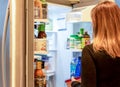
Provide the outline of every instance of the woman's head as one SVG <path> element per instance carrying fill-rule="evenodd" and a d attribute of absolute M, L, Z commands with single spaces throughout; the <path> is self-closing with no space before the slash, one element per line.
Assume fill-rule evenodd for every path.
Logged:
<path fill-rule="evenodd" d="M 118 57 L 116 56 L 120 57 L 120 10 L 118 6 L 113 2 L 109 1 L 105 1 L 105 2 L 100 3 L 92 9 L 91 16 L 92 17 L 93 29 L 94 38 L 93 43 L 93 47 L 95 51 L 101 50 L 105 50 L 107 53 L 113 57 Z"/>

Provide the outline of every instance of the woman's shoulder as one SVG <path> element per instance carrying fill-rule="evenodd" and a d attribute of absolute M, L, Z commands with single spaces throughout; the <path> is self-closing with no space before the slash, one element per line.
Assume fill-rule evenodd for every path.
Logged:
<path fill-rule="evenodd" d="M 90 45 L 86 45 L 83 49 L 82 51 L 82 55 L 90 55 L 92 58 L 95 54 L 95 51 L 93 49 L 93 44 L 88 44 Z"/>
<path fill-rule="evenodd" d="M 86 45 L 83 49 L 83 52 L 85 50 L 89 50 L 93 51 L 93 44 L 88 44 L 90 45 Z"/>

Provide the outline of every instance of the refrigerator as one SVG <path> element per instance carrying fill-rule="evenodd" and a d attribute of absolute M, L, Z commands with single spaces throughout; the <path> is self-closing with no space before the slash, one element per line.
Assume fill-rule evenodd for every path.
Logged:
<path fill-rule="evenodd" d="M 33 47 L 34 41 L 34 29 L 33 0 L 0 0 L 0 49 L 0 87 L 34 87 L 34 51 Z M 70 63 L 73 57 L 77 55 L 81 55 L 81 52 L 73 50 L 70 50 L 66 49 L 66 41 L 70 34 L 74 34 L 79 31 L 79 29 L 84 27 L 87 31 L 91 31 L 89 33 L 92 38 L 92 25 L 90 20 L 85 15 L 82 20 L 82 21 L 74 23 L 70 23 L 66 22 L 67 17 L 66 15 L 72 11 L 72 7 L 55 4 L 49 4 L 49 6 L 48 10 L 50 10 L 48 13 L 50 18 L 53 20 L 53 30 L 55 31 L 50 32 L 46 32 L 48 36 L 48 39 L 54 38 L 53 42 L 52 40 L 52 46 L 51 44 L 49 50 L 50 57 L 51 55 L 53 56 L 52 63 L 53 67 L 51 69 L 55 71 L 54 78 L 53 82 L 50 84 L 54 84 L 54 86 L 55 87 L 67 87 L 65 81 L 66 80 L 70 78 Z M 88 14 L 88 10 L 82 12 L 85 14 Z M 53 86 L 47 86 L 49 87 L 53 87 Z"/>
<path fill-rule="evenodd" d="M 0 18 L 1 31 L 0 34 L 0 44 L 1 42 L 0 48 L 1 46 L 0 55 L 1 55 L 0 60 L 0 87 L 34 87 L 34 65 L 33 67 L 34 61 L 34 52 L 33 47 L 34 30 L 33 5 L 33 0 L 1 0 L 0 3 L 0 11 L 1 9 Z M 53 7 L 57 11 L 53 10 L 48 13 L 50 18 L 53 18 L 53 24 L 54 22 L 53 30 L 52 35 L 55 34 L 55 39 L 53 42 L 53 46 L 55 46 L 51 49 L 49 49 L 49 53 L 53 53 L 54 57 L 54 65 L 52 69 L 55 71 L 54 80 L 55 83 L 50 83 L 55 85 L 54 86 L 55 87 L 66 87 L 65 80 L 69 79 L 70 77 L 70 63 L 73 56 L 73 51 L 69 50 L 66 49 L 66 40 L 69 35 L 74 33 L 73 29 L 74 25 L 71 23 L 66 23 L 66 16 L 72 9 L 72 7 L 54 4 L 50 4 L 49 10 L 53 9 Z M 52 33 L 48 32 L 48 36 Z M 49 86 L 52 87 L 54 87 L 53 86 Z M 57 49 L 52 49 L 55 48 Z"/>
<path fill-rule="evenodd" d="M 33 0 L 1 0 L 0 3 L 0 11 L 1 9 L 0 17 L 1 21 L 0 22 L 1 27 L 0 38 L 1 36 L 0 40 L 1 46 L 0 44 L 1 49 L 0 56 L 1 54 L 0 60 L 1 64 L 0 62 L 0 87 L 34 87 L 34 65 L 33 67 L 34 61 L 34 52 L 33 48 L 34 40 L 34 28 L 33 5 Z M 65 80 L 66 80 L 70 78 L 70 66 L 71 58 L 73 57 L 73 53 L 71 50 L 67 50 L 66 47 L 66 40 L 69 35 L 75 32 L 73 30 L 74 25 L 70 23 L 66 23 L 66 16 L 72 9 L 71 7 L 67 6 L 60 5 L 54 4 L 56 5 L 50 4 L 51 6 L 49 7 L 50 11 L 53 7 L 55 9 L 56 7 L 56 13 L 55 10 L 53 10 L 48 13 L 53 20 L 54 20 L 53 23 L 55 23 L 53 27 L 54 29 L 53 28 L 55 35 L 55 40 L 53 41 L 56 49 L 49 49 L 49 53 L 53 53 L 54 57 L 54 63 L 53 69 L 55 72 L 54 79 L 54 83 L 50 83 L 55 85 L 53 86 L 55 87 L 66 87 Z M 48 32 L 49 34 L 46 35 L 50 36 L 50 32 Z M 52 86 L 47 86 L 50 87 L 54 87 Z M 52 52 L 55 51 L 54 53 Z"/>
<path fill-rule="evenodd" d="M 33 73 L 33 0 L 0 0 L 0 11 L 1 9 L 0 16 L 0 24 L 1 28 L 0 35 L 0 49 L 1 47 L 0 53 L 1 57 L 0 58 L 0 87 L 34 87 L 34 83 L 33 78 L 34 80 Z"/>

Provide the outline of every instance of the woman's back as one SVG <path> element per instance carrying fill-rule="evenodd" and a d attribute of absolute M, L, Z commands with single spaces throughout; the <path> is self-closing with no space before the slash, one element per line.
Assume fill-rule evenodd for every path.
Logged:
<path fill-rule="evenodd" d="M 107 53 L 103 51 L 95 52 L 93 50 L 93 45 L 90 45 L 86 46 L 83 50 L 82 58 L 82 62 L 84 65 L 83 64 L 82 70 L 83 68 L 82 80 L 82 82 L 83 86 L 81 87 L 120 87 L 120 58 L 113 58 L 107 54 Z M 84 64 L 84 63 L 85 61 L 86 63 L 88 62 L 89 62 L 88 64 Z M 88 83 L 85 82 L 87 79 Z M 87 75 L 92 75 L 90 76 L 85 76 Z M 84 86 L 84 85 L 88 85 L 89 86 Z M 86 59 L 88 61 L 86 62 Z M 93 78 L 88 78 L 91 77 Z M 91 83 L 92 80 L 92 85 Z M 92 65 L 92 69 L 91 67 Z"/>
<path fill-rule="evenodd" d="M 107 0 L 106 0 L 103 2 L 99 3 L 92 9 L 91 14 L 93 29 L 93 45 L 89 45 L 84 48 L 82 52 L 82 56 L 81 60 L 82 64 L 82 71 L 81 78 L 82 82 L 81 87 L 120 87 L 120 50 L 120 10 L 119 6 L 115 3 L 111 1 Z"/>

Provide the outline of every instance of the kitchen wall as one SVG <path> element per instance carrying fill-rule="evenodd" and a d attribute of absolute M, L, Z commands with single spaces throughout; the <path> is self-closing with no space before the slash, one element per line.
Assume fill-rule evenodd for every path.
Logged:
<path fill-rule="evenodd" d="M 3 33 L 3 25 L 4 25 L 5 13 L 6 13 L 6 7 L 7 7 L 8 0 L 0 0 L 0 48 L 1 48 L 2 45 L 2 33 Z M 7 50 L 6 50 L 7 52 L 6 53 L 7 55 L 5 56 L 6 58 L 5 58 L 6 62 L 5 62 L 7 65 L 4 66 L 6 67 L 6 74 L 7 76 L 6 77 L 7 78 L 7 84 L 6 85 L 7 87 L 9 87 L 9 38 L 8 38 L 9 37 L 9 31 L 7 32 L 8 33 L 8 35 L 7 35 L 7 45 L 6 45 Z M 2 71 L 1 71 L 1 49 L 0 49 L 0 87 L 4 87 L 2 86 L 2 76 L 1 73 Z M 8 28 L 8 30 L 10 29 Z M 8 26 L 9 27 L 9 26 Z"/>
<path fill-rule="evenodd" d="M 115 1 L 119 6 L 120 8 L 120 0 L 115 0 Z"/>
<path fill-rule="evenodd" d="M 81 10 L 82 15 L 81 16 L 81 21 L 84 22 L 91 22 L 91 11 L 93 7 L 94 9 L 95 5 L 92 5 L 90 6 L 85 7 L 85 9 Z"/>

